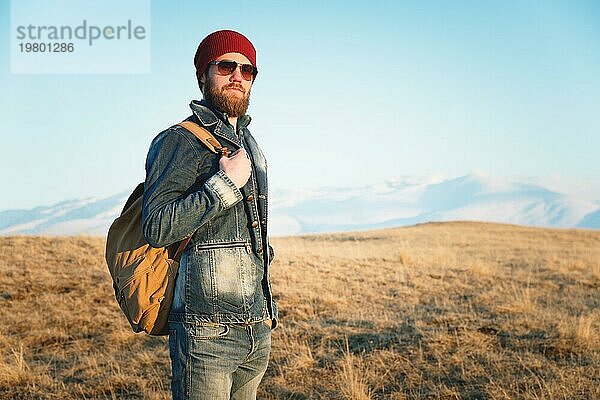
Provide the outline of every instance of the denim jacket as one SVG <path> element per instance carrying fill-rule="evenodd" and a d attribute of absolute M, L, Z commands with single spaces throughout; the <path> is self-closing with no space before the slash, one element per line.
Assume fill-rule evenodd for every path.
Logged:
<path fill-rule="evenodd" d="M 178 242 L 191 235 L 191 240 L 182 255 L 179 274 L 176 281 L 174 302 L 170 318 L 193 323 L 255 323 L 269 318 L 273 320 L 273 329 L 277 324 L 278 315 L 276 302 L 273 298 L 269 276 L 269 266 L 274 255 L 267 232 L 268 210 L 267 165 L 265 157 L 247 127 L 251 119 L 248 115 L 238 118 L 237 130 L 228 122 L 227 115 L 209 108 L 205 102 L 193 100 L 190 105 L 193 113 L 188 119 L 208 129 L 222 145 L 233 151 L 241 147 L 245 148 L 251 159 L 251 175 L 246 184 L 239 189 L 219 167 L 220 154 L 211 153 L 192 133 L 177 125 L 171 127 L 158 134 L 152 141 L 147 157 L 142 212 L 142 227 L 145 238 L 152 247 L 163 247 Z"/>

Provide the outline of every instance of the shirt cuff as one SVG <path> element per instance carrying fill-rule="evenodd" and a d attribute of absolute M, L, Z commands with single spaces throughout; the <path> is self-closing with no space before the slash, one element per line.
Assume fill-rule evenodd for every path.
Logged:
<path fill-rule="evenodd" d="M 223 170 L 220 170 L 206 181 L 206 186 L 216 193 L 223 204 L 225 209 L 229 208 L 243 199 L 241 192 L 229 177 L 225 174 Z"/>

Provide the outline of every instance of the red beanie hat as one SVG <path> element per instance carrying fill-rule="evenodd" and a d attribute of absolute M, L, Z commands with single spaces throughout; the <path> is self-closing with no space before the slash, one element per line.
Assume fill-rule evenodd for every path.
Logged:
<path fill-rule="evenodd" d="M 196 68 L 196 75 L 199 83 L 202 75 L 205 71 L 209 62 L 226 53 L 235 52 L 242 54 L 247 57 L 250 62 L 256 67 L 256 50 L 250 41 L 243 35 L 237 32 L 230 30 L 220 30 L 210 34 L 202 40 L 197 49 L 194 59 L 194 64 Z"/>

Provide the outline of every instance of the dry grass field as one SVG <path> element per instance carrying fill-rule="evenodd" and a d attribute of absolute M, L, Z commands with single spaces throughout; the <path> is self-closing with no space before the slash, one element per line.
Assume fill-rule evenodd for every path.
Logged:
<path fill-rule="evenodd" d="M 273 285 L 281 310 L 281 325 L 273 333 L 272 360 L 258 395 L 262 399 L 600 399 L 600 231 L 547 229 L 495 224 L 459 222 L 430 224 L 374 231 L 273 238 L 276 256 L 272 266 Z M 169 399 L 170 369 L 166 339 L 132 334 L 113 297 L 110 279 L 103 259 L 104 239 L 98 238 L 0 237 L 0 399 Z"/>

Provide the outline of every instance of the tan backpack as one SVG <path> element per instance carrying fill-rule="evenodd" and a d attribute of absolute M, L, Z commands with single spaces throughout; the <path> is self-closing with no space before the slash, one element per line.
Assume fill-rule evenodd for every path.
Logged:
<path fill-rule="evenodd" d="M 145 240 L 142 230 L 142 205 L 144 186 L 143 181 L 135 189 L 129 197 L 120 216 L 115 219 L 108 231 L 105 255 L 106 261 L 112 278 L 115 295 L 121 309 L 127 318 L 134 332 L 145 332 L 151 335 L 168 335 L 168 315 L 172 304 L 175 282 L 181 255 L 191 239 L 191 234 L 182 241 L 166 247 L 158 248 L 151 247 Z M 191 132 L 206 145 L 209 150 L 215 153 L 228 156 L 230 152 L 226 147 L 222 147 L 209 131 L 190 121 L 185 121 L 178 124 Z"/>

